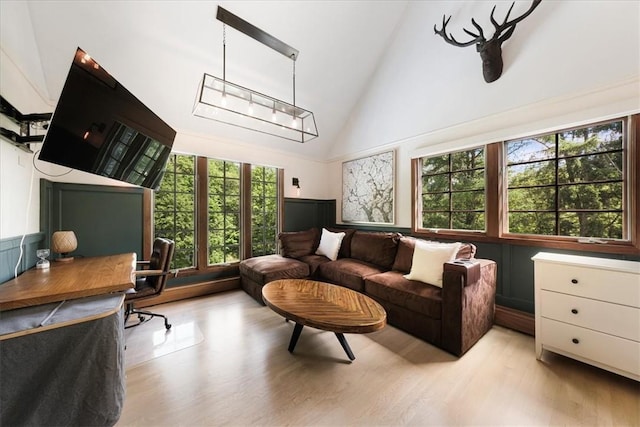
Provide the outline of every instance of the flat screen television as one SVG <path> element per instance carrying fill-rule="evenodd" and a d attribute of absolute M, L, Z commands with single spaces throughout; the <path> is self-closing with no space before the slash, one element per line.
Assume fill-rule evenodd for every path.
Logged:
<path fill-rule="evenodd" d="M 60 97 L 48 127 L 39 156 L 40 160 L 107 177 L 152 189 L 159 187 L 175 137 L 176 132 L 123 86 L 82 49 L 78 47 Z"/>

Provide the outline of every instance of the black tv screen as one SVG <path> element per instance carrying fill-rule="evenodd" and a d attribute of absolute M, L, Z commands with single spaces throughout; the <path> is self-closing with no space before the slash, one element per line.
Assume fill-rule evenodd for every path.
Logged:
<path fill-rule="evenodd" d="M 124 87 L 82 49 L 78 48 L 50 123 L 38 159 L 156 190 L 160 184 L 175 137 L 176 132 Z"/>

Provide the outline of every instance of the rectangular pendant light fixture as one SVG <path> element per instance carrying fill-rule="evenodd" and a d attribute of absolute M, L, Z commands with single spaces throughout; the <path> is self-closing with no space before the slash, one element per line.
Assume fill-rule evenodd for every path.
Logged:
<path fill-rule="evenodd" d="M 225 36 L 223 31 L 223 79 L 204 73 L 201 81 L 193 112 L 195 116 L 201 117 L 302 143 L 306 142 L 318 136 L 317 126 L 312 112 L 295 105 L 295 62 L 298 55 L 298 51 L 267 33 L 218 6 L 217 19 L 292 59 L 293 63 L 293 103 L 289 103 L 228 81 L 225 76 L 226 46 Z"/>

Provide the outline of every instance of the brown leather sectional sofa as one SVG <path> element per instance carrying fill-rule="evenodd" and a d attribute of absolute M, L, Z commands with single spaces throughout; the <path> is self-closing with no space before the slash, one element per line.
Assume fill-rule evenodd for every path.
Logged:
<path fill-rule="evenodd" d="M 241 287 L 257 301 L 263 305 L 261 291 L 263 285 L 274 280 L 289 278 L 308 278 L 341 285 L 366 294 L 381 304 L 387 312 L 388 323 L 441 348 L 457 356 L 461 356 L 479 340 L 492 326 L 494 317 L 497 267 L 494 261 L 475 258 L 476 247 L 471 244 L 463 244 L 457 252 L 456 261 L 444 263 L 442 288 L 419 281 L 406 279 L 404 275 L 410 272 L 416 239 L 395 233 L 369 232 L 350 229 L 332 230 L 345 232 L 337 259 L 333 261 L 322 255 L 314 254 L 320 241 L 320 230 L 312 229 L 305 231 L 280 233 L 281 254 L 256 257 L 240 262 Z"/>

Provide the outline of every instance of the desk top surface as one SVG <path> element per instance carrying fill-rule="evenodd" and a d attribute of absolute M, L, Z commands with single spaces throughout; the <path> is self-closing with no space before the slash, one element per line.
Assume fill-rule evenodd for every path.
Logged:
<path fill-rule="evenodd" d="M 29 269 L 16 278 L 0 285 L 0 311 L 9 310 L 54 302 L 122 291 L 133 288 L 135 284 L 135 277 L 136 253 L 131 253 L 115 255 L 83 258 L 77 258 L 70 262 L 58 262 L 52 261 L 49 269 Z"/>

